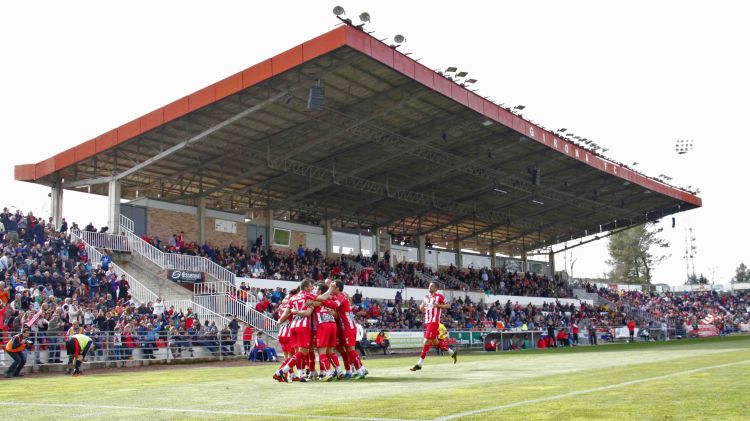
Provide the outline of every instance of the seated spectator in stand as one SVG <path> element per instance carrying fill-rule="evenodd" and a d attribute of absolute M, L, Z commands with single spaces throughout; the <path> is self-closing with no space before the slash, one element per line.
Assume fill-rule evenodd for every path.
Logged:
<path fill-rule="evenodd" d="M 250 353 L 248 359 L 254 362 L 258 359 L 262 361 L 277 361 L 277 354 L 275 348 L 268 346 L 264 338 L 263 332 L 258 332 L 255 339 L 253 348 Z"/>

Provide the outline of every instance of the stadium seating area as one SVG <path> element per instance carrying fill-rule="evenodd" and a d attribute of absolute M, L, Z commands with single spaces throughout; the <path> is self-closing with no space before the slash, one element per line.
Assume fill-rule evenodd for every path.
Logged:
<path fill-rule="evenodd" d="M 173 235 L 166 243 L 157 238 L 142 237 L 146 241 L 165 252 L 200 256 L 208 258 L 240 276 L 296 281 L 308 278 L 319 280 L 331 277 L 343 277 L 347 285 L 380 287 L 384 285 L 372 274 L 377 273 L 387 280 L 388 286 L 402 286 L 420 288 L 428 288 L 429 277 L 418 277 L 419 272 L 439 279 L 444 289 L 482 291 L 490 294 L 566 298 L 572 297 L 572 290 L 559 280 L 536 274 L 507 272 L 505 268 L 460 270 L 453 266 L 434 272 L 428 267 L 418 263 L 405 262 L 392 265 L 387 251 L 383 259 L 375 255 L 370 257 L 341 255 L 334 257 L 326 257 L 321 250 L 301 248 L 293 249 L 267 249 L 262 247 L 262 242 L 257 242 L 248 249 L 241 246 L 230 245 L 225 248 L 206 244 L 200 246 L 196 243 L 186 241 L 183 233 Z"/>
<path fill-rule="evenodd" d="M 208 348 L 213 353 L 229 351 L 220 349 L 219 343 L 236 337 L 238 324 L 232 332 L 225 325 L 221 330 L 214 323 L 200 321 L 192 309 L 166 308 L 159 300 L 155 303 L 138 303 L 132 300 L 128 292 L 129 286 L 126 280 L 107 267 L 107 262 L 90 262 L 82 245 L 72 244 L 66 223 L 56 228 L 51 226 L 51 222 L 37 219 L 30 213 L 17 212 L 9 213 L 6 208 L 0 216 L 3 228 L 0 232 L 0 280 L 0 344 L 7 339 L 9 332 L 18 332 L 25 325 L 31 327 L 33 336 L 39 338 L 38 346 L 44 349 L 61 342 L 61 337 L 80 329 L 96 341 L 100 350 L 105 348 L 101 342 L 107 340 L 111 348 L 118 342 L 125 353 L 140 348 L 148 359 L 160 339 L 175 338 Z M 50 360 L 39 363 L 54 362 L 55 356 L 50 353 Z"/>
<path fill-rule="evenodd" d="M 4 229 L 0 235 L 0 245 L 3 255 L 0 259 L 0 330 L 4 339 L 9 331 L 18 331 L 23 324 L 31 325 L 43 348 L 54 343 L 54 335 L 63 335 L 77 325 L 96 340 L 119 343 L 125 354 L 128 349 L 138 349 L 146 355 L 159 343 L 181 344 L 185 350 L 193 346 L 204 346 L 213 353 L 231 353 L 218 345 L 237 338 L 238 325 L 220 327 L 206 321 L 202 323 L 191 309 L 166 308 L 161 302 L 138 304 L 130 299 L 127 282 L 100 262 L 90 262 L 83 247 L 71 243 L 67 223 L 55 229 L 50 223 L 19 211 L 11 213 L 6 210 L 0 216 Z M 429 268 L 413 263 L 400 263 L 392 267 L 384 259 L 343 256 L 328 259 L 318 250 L 265 250 L 255 245 L 249 250 L 231 246 L 224 249 L 185 243 L 176 235 L 174 245 L 163 246 L 157 239 L 147 239 L 166 251 L 202 255 L 235 269 L 241 274 L 288 280 L 300 280 L 307 277 L 319 280 L 329 277 L 343 277 L 349 286 L 381 286 L 373 279 L 372 272 L 383 274 L 391 285 L 400 284 L 412 287 L 427 287 L 430 278 L 416 275 L 421 273 L 437 277 L 449 288 L 469 288 L 492 294 L 565 298 L 572 294 L 561 281 L 531 274 L 510 273 L 501 268 L 461 271 L 453 267 L 434 273 Z M 597 326 L 624 326 L 632 316 L 627 308 L 643 309 L 654 320 L 677 324 L 694 325 L 708 317 L 724 331 L 737 330 L 739 323 L 750 323 L 748 294 L 720 294 L 715 292 L 661 293 L 613 291 L 588 285 L 586 289 L 603 297 L 608 304 L 593 306 L 555 303 L 536 307 L 530 304 L 473 302 L 469 299 L 454 299 L 445 314 L 445 324 L 451 329 L 473 330 L 492 329 L 546 329 L 548 325 L 567 328 L 584 320 Z M 356 292 L 353 297 L 355 313 L 360 323 L 370 329 L 421 329 L 423 319 L 416 302 L 396 297 L 392 300 L 373 300 Z M 257 310 L 274 315 L 286 291 L 245 288 L 244 294 L 258 296 Z M 85 229 L 94 230 L 90 223 Z"/>

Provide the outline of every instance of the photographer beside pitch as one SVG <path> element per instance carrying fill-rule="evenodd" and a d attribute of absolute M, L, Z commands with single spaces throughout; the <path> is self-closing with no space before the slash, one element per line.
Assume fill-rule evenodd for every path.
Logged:
<path fill-rule="evenodd" d="M 77 377 L 81 375 L 80 367 L 85 358 L 88 351 L 96 349 L 92 339 L 88 336 L 83 334 L 74 334 L 67 339 L 65 343 L 67 355 L 68 355 L 68 367 L 66 370 L 66 374 L 70 373 L 74 358 L 75 360 L 75 367 L 72 373 L 73 377 Z"/>
<path fill-rule="evenodd" d="M 24 376 L 20 373 L 26 363 L 26 355 L 24 351 L 27 346 L 33 345 L 33 341 L 29 339 L 30 329 L 24 328 L 21 333 L 12 337 L 10 341 L 6 344 L 5 349 L 6 352 L 14 361 L 6 372 L 5 377 L 7 378 Z"/>

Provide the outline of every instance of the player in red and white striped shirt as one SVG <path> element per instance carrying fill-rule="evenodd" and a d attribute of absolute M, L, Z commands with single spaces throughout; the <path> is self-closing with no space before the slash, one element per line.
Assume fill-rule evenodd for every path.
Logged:
<path fill-rule="evenodd" d="M 279 327 L 278 339 L 284 355 L 284 361 L 281 366 L 286 365 L 294 354 L 294 348 L 292 343 L 290 321 L 292 315 L 290 311 L 286 311 L 289 309 L 289 298 L 299 293 L 299 289 L 294 289 L 289 291 L 288 295 L 283 299 L 281 304 L 278 309 L 279 315 L 278 323 Z"/>
<path fill-rule="evenodd" d="M 343 357 L 348 376 L 350 367 L 353 367 L 354 371 L 353 379 L 364 379 L 368 373 L 361 360 L 360 356 L 356 350 L 356 334 L 357 330 L 354 316 L 351 310 L 351 304 L 347 295 L 343 292 L 344 284 L 342 280 L 332 280 L 329 286 L 335 300 L 339 302 L 337 309 L 338 337 L 339 351 Z"/>
<path fill-rule="evenodd" d="M 447 346 L 444 342 L 440 343 L 437 339 L 442 309 L 450 308 L 449 304 L 445 303 L 445 299 L 443 295 L 437 292 L 438 288 L 436 283 L 432 282 L 429 286 L 428 294 L 423 299 L 420 309 L 425 315 L 425 326 L 424 345 L 418 361 L 415 366 L 409 370 L 414 371 L 421 370 L 424 359 L 432 346 L 438 347 L 449 354 L 452 358 L 455 364 L 457 361 L 457 352 Z"/>
<path fill-rule="evenodd" d="M 311 292 L 313 285 L 312 280 L 305 280 L 300 283 L 300 292 L 290 298 L 288 311 L 294 316 L 290 324 L 292 341 L 295 354 L 274 374 L 273 378 L 281 382 L 286 381 L 286 374 L 296 365 L 299 371 L 304 368 L 309 358 L 308 353 L 311 341 L 311 323 L 310 316 L 314 308 L 306 304 L 315 300 L 319 297 Z M 323 299 L 329 298 L 325 293 Z M 301 377 L 299 381 L 305 381 Z"/>
<path fill-rule="evenodd" d="M 339 371 L 339 361 L 334 351 L 337 345 L 337 337 L 336 314 L 339 303 L 334 296 L 323 300 L 329 288 L 326 284 L 320 282 L 317 286 L 318 299 L 310 304 L 314 306 L 313 316 L 317 329 L 315 336 L 315 342 L 314 346 L 317 347 L 321 371 L 321 375 L 325 374 L 324 380 L 329 381 L 333 380 Z"/>

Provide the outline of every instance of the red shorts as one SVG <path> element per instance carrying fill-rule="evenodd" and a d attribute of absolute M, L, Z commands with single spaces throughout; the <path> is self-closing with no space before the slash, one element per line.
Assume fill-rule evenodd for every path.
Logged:
<path fill-rule="evenodd" d="M 436 339 L 438 335 L 439 323 L 427 323 L 425 326 L 425 331 L 424 338 L 430 340 Z"/>
<path fill-rule="evenodd" d="M 293 348 L 290 337 L 285 335 L 286 336 L 279 336 L 278 340 L 281 347 L 283 353 L 293 353 Z"/>
<path fill-rule="evenodd" d="M 339 329 L 337 333 L 338 334 L 337 341 L 338 346 L 345 347 L 354 347 L 356 344 L 356 336 L 357 332 L 356 329 Z"/>
<path fill-rule="evenodd" d="M 335 323 L 330 322 L 318 324 L 318 328 L 316 334 L 316 340 L 317 348 L 321 349 L 324 348 L 335 348 L 337 345 L 337 329 Z"/>
<path fill-rule="evenodd" d="M 296 348 L 309 348 L 311 341 L 311 331 L 309 327 L 296 327 L 292 329 L 292 340 L 290 344 Z"/>

